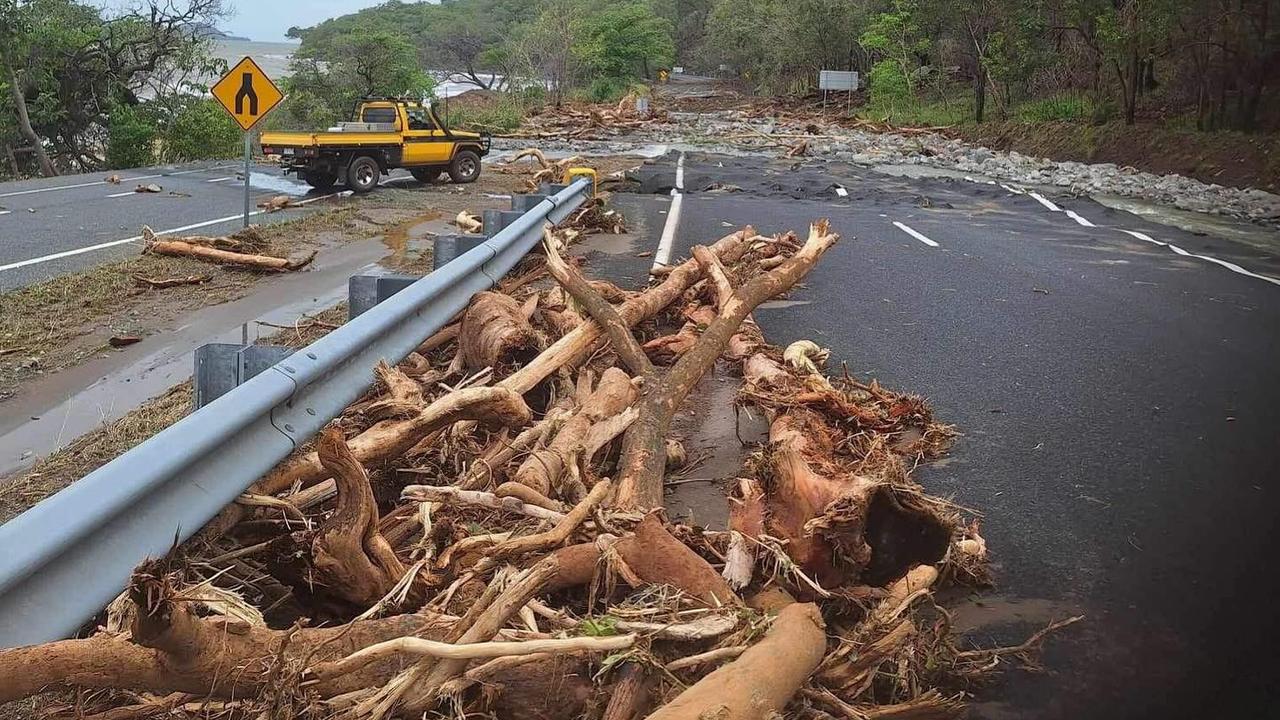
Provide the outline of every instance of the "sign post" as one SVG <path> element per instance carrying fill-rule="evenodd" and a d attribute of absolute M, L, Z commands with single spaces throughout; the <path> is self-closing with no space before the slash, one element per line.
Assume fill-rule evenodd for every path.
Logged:
<path fill-rule="evenodd" d="M 244 130 L 244 209 L 243 226 L 248 227 L 251 211 L 251 203 L 252 127 L 284 99 L 284 95 L 269 77 L 251 58 L 246 56 L 209 89 L 214 98 Z"/>

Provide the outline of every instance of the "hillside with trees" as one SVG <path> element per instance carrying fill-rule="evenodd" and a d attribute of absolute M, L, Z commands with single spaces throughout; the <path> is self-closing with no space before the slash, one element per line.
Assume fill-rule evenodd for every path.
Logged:
<path fill-rule="evenodd" d="M 456 122 L 494 131 L 512 129 L 539 103 L 609 102 L 654 84 L 658 69 L 681 64 L 689 72 L 715 75 L 758 95 L 790 97 L 812 95 L 820 68 L 858 70 L 865 81 L 854 102 L 857 114 L 898 125 L 945 126 L 984 142 L 1052 122 L 1063 145 L 1094 144 L 1093 127 L 1110 124 L 1129 137 L 1123 125 L 1177 133 L 1275 133 L 1280 125 L 1280 0 L 698 0 L 443 0 L 438 3 L 389 2 L 288 33 L 301 43 L 283 84 L 290 98 L 267 122 L 275 128 L 321 127 L 345 117 L 357 96 L 372 94 L 425 96 L 445 78 L 491 92 L 481 108 L 457 108 Z M 84 170 L 157 160 L 180 160 L 234 151 L 234 127 L 218 122 L 195 79 L 217 71 L 207 30 L 225 13 L 221 0 L 192 0 L 152 14 L 145 10 L 108 16 L 94 4 L 69 0 L 0 0 L 0 112 L 9 116 L 0 136 L 12 171 Z"/>

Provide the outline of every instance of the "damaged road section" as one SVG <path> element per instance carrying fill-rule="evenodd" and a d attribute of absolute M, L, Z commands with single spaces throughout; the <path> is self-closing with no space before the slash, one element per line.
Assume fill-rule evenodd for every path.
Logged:
<path fill-rule="evenodd" d="M 568 250 L 572 233 L 546 229 L 542 254 L 530 256 L 492 292 L 479 293 L 457 318 L 397 365 L 380 365 L 377 383 L 318 436 L 260 479 L 188 543 L 136 569 L 128 587 L 80 638 L 0 652 L 0 701 L 20 700 L 51 689 L 80 688 L 74 711 L 116 717 L 230 716 L 379 718 L 484 713 L 505 718 L 701 718 L 959 717 L 973 682 L 1009 657 L 1031 663 L 1043 633 L 1014 648 L 960 650 L 931 595 L 936 586 L 982 584 L 987 547 L 973 518 L 912 481 L 916 460 L 943 455 L 952 435 L 921 399 L 823 371 L 823 349 L 809 342 L 773 347 L 750 317 L 759 304 L 793 290 L 840 238 L 824 219 L 803 234 L 761 235 L 748 226 L 701 247 L 647 288 L 632 291 L 585 277 Z M 769 437 L 740 469 L 727 531 L 670 522 L 662 507 L 666 477 L 691 463 L 671 425 L 678 408 L 694 402 L 698 380 L 715 371 L 744 377 L 737 404 L 769 419 Z"/>

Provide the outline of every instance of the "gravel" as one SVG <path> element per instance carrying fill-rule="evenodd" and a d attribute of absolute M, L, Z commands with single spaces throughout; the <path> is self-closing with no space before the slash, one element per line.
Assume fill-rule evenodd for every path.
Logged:
<path fill-rule="evenodd" d="M 670 123 L 656 123 L 642 130 L 611 136 L 607 129 L 594 137 L 563 141 L 539 141 L 539 147 L 583 154 L 620 154 L 648 144 L 691 146 L 718 152 L 764 152 L 774 156 L 798 139 L 792 136 L 770 140 L 766 135 L 799 136 L 818 129 L 809 140 L 808 155 L 868 166 L 893 165 L 916 165 L 949 170 L 1023 186 L 1055 188 L 1076 195 L 1102 194 L 1136 198 L 1179 209 L 1246 220 L 1269 226 L 1280 226 L 1280 196 L 1257 189 L 1226 187 L 1176 175 L 1159 175 L 1109 163 L 1091 164 L 1072 161 L 1054 161 L 1018 153 L 997 151 L 934 134 L 880 133 L 828 125 L 810 119 L 790 120 L 752 118 L 737 110 L 707 113 L 670 113 Z"/>

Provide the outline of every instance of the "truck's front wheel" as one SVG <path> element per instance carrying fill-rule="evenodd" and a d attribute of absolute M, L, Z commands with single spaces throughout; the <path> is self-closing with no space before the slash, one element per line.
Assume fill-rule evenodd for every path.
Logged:
<path fill-rule="evenodd" d="M 302 180 L 314 189 L 322 191 L 327 191 L 331 189 L 337 181 L 337 175 L 331 172 L 311 170 L 300 173 Z"/>
<path fill-rule="evenodd" d="M 470 150 L 460 150 L 455 156 L 448 169 L 451 180 L 455 183 L 467 183 L 474 182 L 480 174 L 481 168 L 480 157 L 474 152 Z"/>
<path fill-rule="evenodd" d="M 380 179 L 381 169 L 377 161 L 372 157 L 366 155 L 355 158 L 347 168 L 347 187 L 354 192 L 360 194 L 367 193 L 376 187 Z"/>

